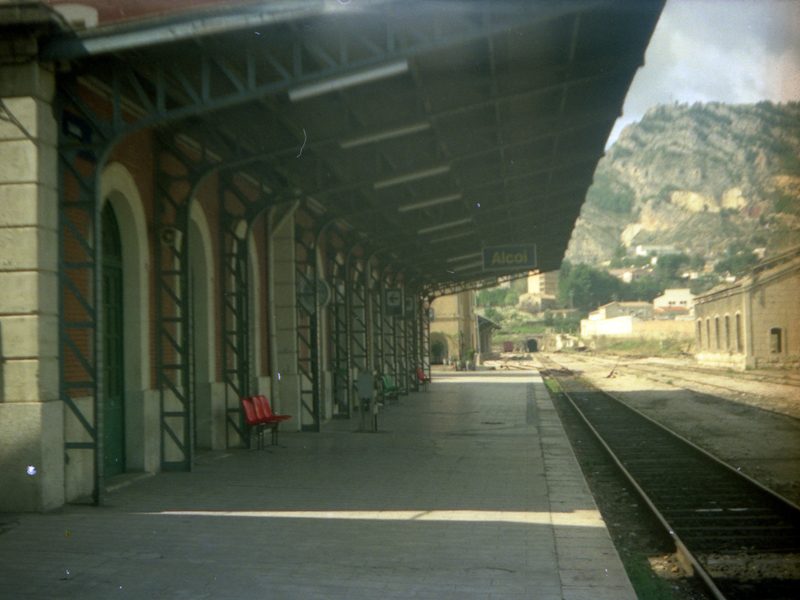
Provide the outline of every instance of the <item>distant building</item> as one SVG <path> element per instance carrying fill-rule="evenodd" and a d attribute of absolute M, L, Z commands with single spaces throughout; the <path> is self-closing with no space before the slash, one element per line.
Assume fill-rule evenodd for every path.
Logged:
<path fill-rule="evenodd" d="M 637 268 L 621 268 L 619 269 L 612 269 L 608 271 L 610 274 L 626 283 L 638 280 L 647 275 L 653 274 L 651 269 Z"/>
<path fill-rule="evenodd" d="M 662 256 L 670 254 L 677 254 L 679 253 L 675 246 L 669 245 L 637 245 L 635 249 L 635 256 L 649 256 L 653 255 L 658 256 Z"/>
<path fill-rule="evenodd" d="M 659 319 L 671 319 L 683 317 L 687 317 L 693 314 L 694 300 L 695 297 L 688 288 L 675 288 L 665 290 L 664 294 L 654 299 L 653 303 L 654 311 L 654 318 Z"/>
<path fill-rule="evenodd" d="M 527 293 L 520 296 L 519 303 L 522 309 L 532 313 L 537 313 L 548 309 L 553 308 L 557 305 L 557 301 L 559 282 L 559 271 L 552 271 L 544 273 L 531 273 L 527 279 Z"/>
<path fill-rule="evenodd" d="M 733 367 L 742 369 L 755 368 L 770 364 L 800 364 L 800 246 L 756 265 L 750 274 L 735 282 L 721 285 L 695 298 L 695 322 L 696 356 L 699 363 Z"/>
<path fill-rule="evenodd" d="M 552 272 L 538 273 L 538 272 L 530 274 L 527 279 L 527 293 L 542 296 L 546 295 L 553 296 L 558 296 L 559 280 L 559 271 L 550 271 Z"/>
<path fill-rule="evenodd" d="M 475 301 L 473 290 L 438 297 L 431 303 L 432 319 L 430 325 L 431 357 L 433 363 L 447 363 L 459 360 L 466 360 L 470 349 L 477 349 L 477 314 L 474 309 Z"/>
<path fill-rule="evenodd" d="M 492 336 L 494 331 L 500 330 L 501 326 L 489 319 L 481 315 L 477 315 L 478 331 L 478 357 L 475 361 L 480 361 L 491 357 L 495 354 L 492 349 L 493 343 Z"/>
<path fill-rule="evenodd" d="M 588 319 L 594 321 L 610 319 L 623 316 L 628 316 L 635 317 L 640 320 L 651 320 L 653 317 L 653 304 L 646 302 L 621 302 L 615 301 L 600 307 L 595 311 L 589 313 Z"/>

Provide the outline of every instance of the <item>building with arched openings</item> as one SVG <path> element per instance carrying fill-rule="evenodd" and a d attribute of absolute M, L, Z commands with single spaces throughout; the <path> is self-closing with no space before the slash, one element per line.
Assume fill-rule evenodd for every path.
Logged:
<path fill-rule="evenodd" d="M 748 274 L 736 282 L 719 286 L 695 298 L 695 322 L 696 354 L 698 363 L 742 369 L 757 368 L 772 365 L 800 364 L 800 246 L 761 262 Z"/>
<path fill-rule="evenodd" d="M 463 294 L 516 277 L 520 267 L 509 263 L 484 273 L 482 248 L 535 243 L 539 269 L 557 271 L 606 142 L 661 12 L 664 1 L 462 2 L 454 19 L 453 3 L 374 0 L 369 2 L 185 0 L 0 0 L 0 511 L 47 511 L 80 500 L 102 504 L 108 480 L 129 473 L 191 470 L 195 451 L 247 447 L 250 439 L 240 399 L 265 394 L 290 420 L 286 426 L 311 435 L 333 420 L 351 418 L 358 372 L 391 375 L 404 394 L 419 384 L 417 370 L 430 368 L 430 332 L 426 308 L 438 297 Z M 474 310 L 463 303 L 457 356 L 477 348 Z"/>

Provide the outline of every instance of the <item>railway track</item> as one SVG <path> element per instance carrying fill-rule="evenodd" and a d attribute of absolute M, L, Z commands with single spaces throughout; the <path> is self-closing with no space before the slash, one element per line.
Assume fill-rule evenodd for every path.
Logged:
<path fill-rule="evenodd" d="M 556 380 L 567 398 L 594 433 L 673 539 L 678 553 L 718 600 L 795 598 L 800 585 L 800 509 L 788 501 L 613 397 L 573 377 L 550 358 L 539 356 L 543 374 Z"/>

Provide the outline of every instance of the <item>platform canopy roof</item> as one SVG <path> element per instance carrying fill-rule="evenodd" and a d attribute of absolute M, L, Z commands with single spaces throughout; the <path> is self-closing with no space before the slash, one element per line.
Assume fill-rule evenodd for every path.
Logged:
<path fill-rule="evenodd" d="M 596 166 L 662 10 L 663 0 L 564 0 L 560 1 L 456 0 L 265 0 L 260 2 L 84 0 L 82 8 L 65 10 L 72 24 L 40 40 L 40 58 L 70 65 L 70 71 L 125 102 L 136 118 L 124 126 L 172 129 L 214 141 L 217 160 L 252 177 L 270 191 L 262 201 L 272 203 L 303 200 L 317 219 L 397 268 L 421 291 L 432 293 L 478 286 L 531 266 L 484 272 L 481 253 L 485 247 L 536 244 L 536 265 L 541 271 L 558 270 Z"/>

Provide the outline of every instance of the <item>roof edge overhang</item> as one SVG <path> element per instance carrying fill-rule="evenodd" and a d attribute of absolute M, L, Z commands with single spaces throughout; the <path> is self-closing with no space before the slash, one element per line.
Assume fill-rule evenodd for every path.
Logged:
<path fill-rule="evenodd" d="M 230 3 L 150 17 L 73 32 L 68 35 L 55 36 L 43 43 L 40 53 L 40 60 L 69 60 L 82 57 L 99 55 L 238 30 L 249 27 L 259 27 L 323 14 L 356 10 L 360 11 L 385 3 L 386 0 L 363 0 L 356 8 L 347 3 L 328 0 L 283 0 L 268 2 L 251 0 L 244 2 Z"/>
<path fill-rule="evenodd" d="M 0 2 L 0 29 L 5 27 L 24 28 L 46 32 L 60 31 L 65 32 L 70 30 L 70 26 L 62 15 L 52 7 L 42 2 L 32 0 L 20 2 Z"/>

